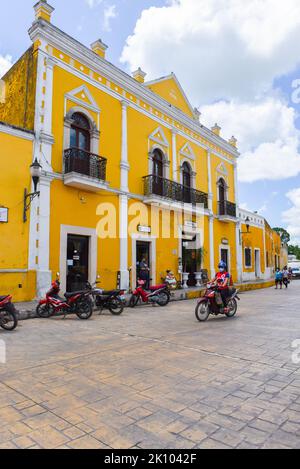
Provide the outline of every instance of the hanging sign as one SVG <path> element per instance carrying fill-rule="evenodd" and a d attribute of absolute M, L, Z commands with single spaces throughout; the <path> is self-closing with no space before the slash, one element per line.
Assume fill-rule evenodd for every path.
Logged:
<path fill-rule="evenodd" d="M 0 223 L 8 223 L 8 208 L 4 207 L 0 207 Z"/>
<path fill-rule="evenodd" d="M 151 233 L 151 227 L 148 226 L 138 225 L 138 231 L 142 233 Z"/>

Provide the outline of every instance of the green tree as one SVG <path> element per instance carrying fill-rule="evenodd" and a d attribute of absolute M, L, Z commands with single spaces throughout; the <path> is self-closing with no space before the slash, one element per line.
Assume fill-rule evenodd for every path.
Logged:
<path fill-rule="evenodd" d="M 272 229 L 279 234 L 281 238 L 281 240 L 283 244 L 287 244 L 289 243 L 291 238 L 289 233 L 283 228 L 277 227 Z"/>
<path fill-rule="evenodd" d="M 289 255 L 293 255 L 297 257 L 297 259 L 300 259 L 300 247 L 298 245 L 294 246 L 295 245 L 290 245 L 288 249 L 288 251 Z"/>

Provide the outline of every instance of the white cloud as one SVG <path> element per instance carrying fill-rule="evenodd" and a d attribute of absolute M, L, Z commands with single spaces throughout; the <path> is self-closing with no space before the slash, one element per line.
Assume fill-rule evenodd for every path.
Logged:
<path fill-rule="evenodd" d="M 132 71 L 140 66 L 147 72 L 150 79 L 174 71 L 178 75 L 183 84 L 189 91 L 194 104 L 207 103 L 223 98 L 230 99 L 238 98 L 249 99 L 259 95 L 272 86 L 274 77 L 279 76 L 295 68 L 299 62 L 299 52 L 296 46 L 300 40 L 300 2 L 296 0 L 253 0 L 249 2 L 242 0 L 170 0 L 169 6 L 149 8 L 143 11 L 132 35 L 128 38 L 122 54 L 121 61 L 127 64 Z"/>
<path fill-rule="evenodd" d="M 13 64 L 12 58 L 10 55 L 2 56 L 0 54 L 0 78 L 10 69 Z"/>
<path fill-rule="evenodd" d="M 203 122 L 210 127 L 216 122 L 223 126 L 222 134 L 227 140 L 233 134 L 238 137 L 238 143 L 241 154 L 239 165 L 239 179 L 243 182 L 252 182 L 260 180 L 278 180 L 295 176 L 300 173 L 300 156 L 299 152 L 300 140 L 300 133 L 296 126 L 297 115 L 295 109 L 289 106 L 279 97 L 269 97 L 256 101 L 243 103 L 234 101 L 230 102 L 221 101 L 211 105 L 201 107 Z"/>
<path fill-rule="evenodd" d="M 85 0 L 89 7 L 92 9 L 96 6 L 102 3 L 103 0 Z"/>
<path fill-rule="evenodd" d="M 288 192 L 286 195 L 289 200 L 291 204 L 291 208 L 283 213 L 283 219 L 287 224 L 287 231 L 291 234 L 292 242 L 300 244 L 300 188 L 296 188 Z"/>
<path fill-rule="evenodd" d="M 103 29 L 108 32 L 112 31 L 111 30 L 111 20 L 112 20 L 117 17 L 116 5 L 108 5 L 104 10 Z"/>

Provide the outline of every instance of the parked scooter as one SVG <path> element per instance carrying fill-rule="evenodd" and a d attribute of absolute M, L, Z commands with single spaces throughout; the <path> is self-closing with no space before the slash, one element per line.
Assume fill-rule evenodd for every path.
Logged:
<path fill-rule="evenodd" d="M 157 304 L 160 306 L 166 306 L 170 301 L 170 292 L 168 286 L 164 284 L 150 287 L 150 289 L 148 292 L 144 287 L 146 282 L 143 280 L 139 280 L 137 288 L 133 292 L 129 304 L 129 306 L 133 308 L 138 305 L 139 301 L 146 304 Z"/>
<path fill-rule="evenodd" d="M 0 327 L 5 330 L 8 331 L 12 331 L 17 327 L 18 323 L 18 313 L 16 309 L 11 300 L 12 300 L 12 296 L 10 295 L 6 295 L 4 296 L 0 296 Z"/>
<path fill-rule="evenodd" d="M 43 318 L 47 318 L 63 313 L 65 317 L 71 314 L 76 314 L 79 319 L 86 320 L 92 316 L 93 312 L 92 302 L 90 298 L 90 290 L 84 290 L 75 292 L 65 293 L 63 298 L 59 296 L 60 288 L 60 282 L 58 278 L 51 284 L 51 288 L 47 293 L 45 298 L 40 300 L 36 310 L 38 317 Z"/>
<path fill-rule="evenodd" d="M 230 318 L 234 317 L 236 315 L 238 307 L 237 300 L 241 300 L 239 299 L 238 292 L 235 288 L 231 288 L 232 294 L 228 297 L 226 307 L 225 309 L 222 298 L 218 290 L 218 286 L 213 283 L 209 283 L 211 284 L 207 284 L 207 289 L 203 298 L 200 299 L 196 307 L 195 313 L 197 318 L 199 322 L 205 322 L 209 317 L 209 315 L 213 315 L 217 316 L 221 314 L 225 315 Z"/>
<path fill-rule="evenodd" d="M 108 291 L 97 288 L 94 287 L 101 282 L 97 281 L 93 284 L 93 286 L 89 283 L 87 283 L 87 287 L 90 291 L 90 295 L 92 296 L 94 305 L 97 310 L 99 310 L 100 315 L 104 309 L 108 309 L 113 315 L 121 315 L 124 309 L 126 301 L 124 295 L 124 290 L 114 290 Z"/>

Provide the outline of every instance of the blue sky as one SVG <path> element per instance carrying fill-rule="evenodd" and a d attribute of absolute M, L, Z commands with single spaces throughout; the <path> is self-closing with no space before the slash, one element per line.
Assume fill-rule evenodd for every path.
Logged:
<path fill-rule="evenodd" d="M 282 225 L 288 227 L 295 239 L 300 242 L 300 132 L 299 103 L 292 100 L 292 82 L 300 77 L 300 53 L 297 46 L 300 39 L 300 6 L 298 0 L 286 0 L 283 6 L 280 0 L 249 1 L 246 5 L 244 0 L 50 0 L 50 4 L 55 7 L 53 23 L 86 45 L 100 38 L 110 46 L 106 58 L 127 71 L 141 66 L 150 79 L 175 71 L 193 105 L 199 107 L 202 114 L 202 123 L 212 126 L 216 121 L 221 125 L 223 138 L 237 137 L 241 151 L 239 195 L 241 204 L 253 210 L 258 210 L 274 225 Z M 2 7 L 0 22 L 0 70 L 5 61 L 16 60 L 30 44 L 27 31 L 33 19 L 33 0 L 16 0 Z"/>

